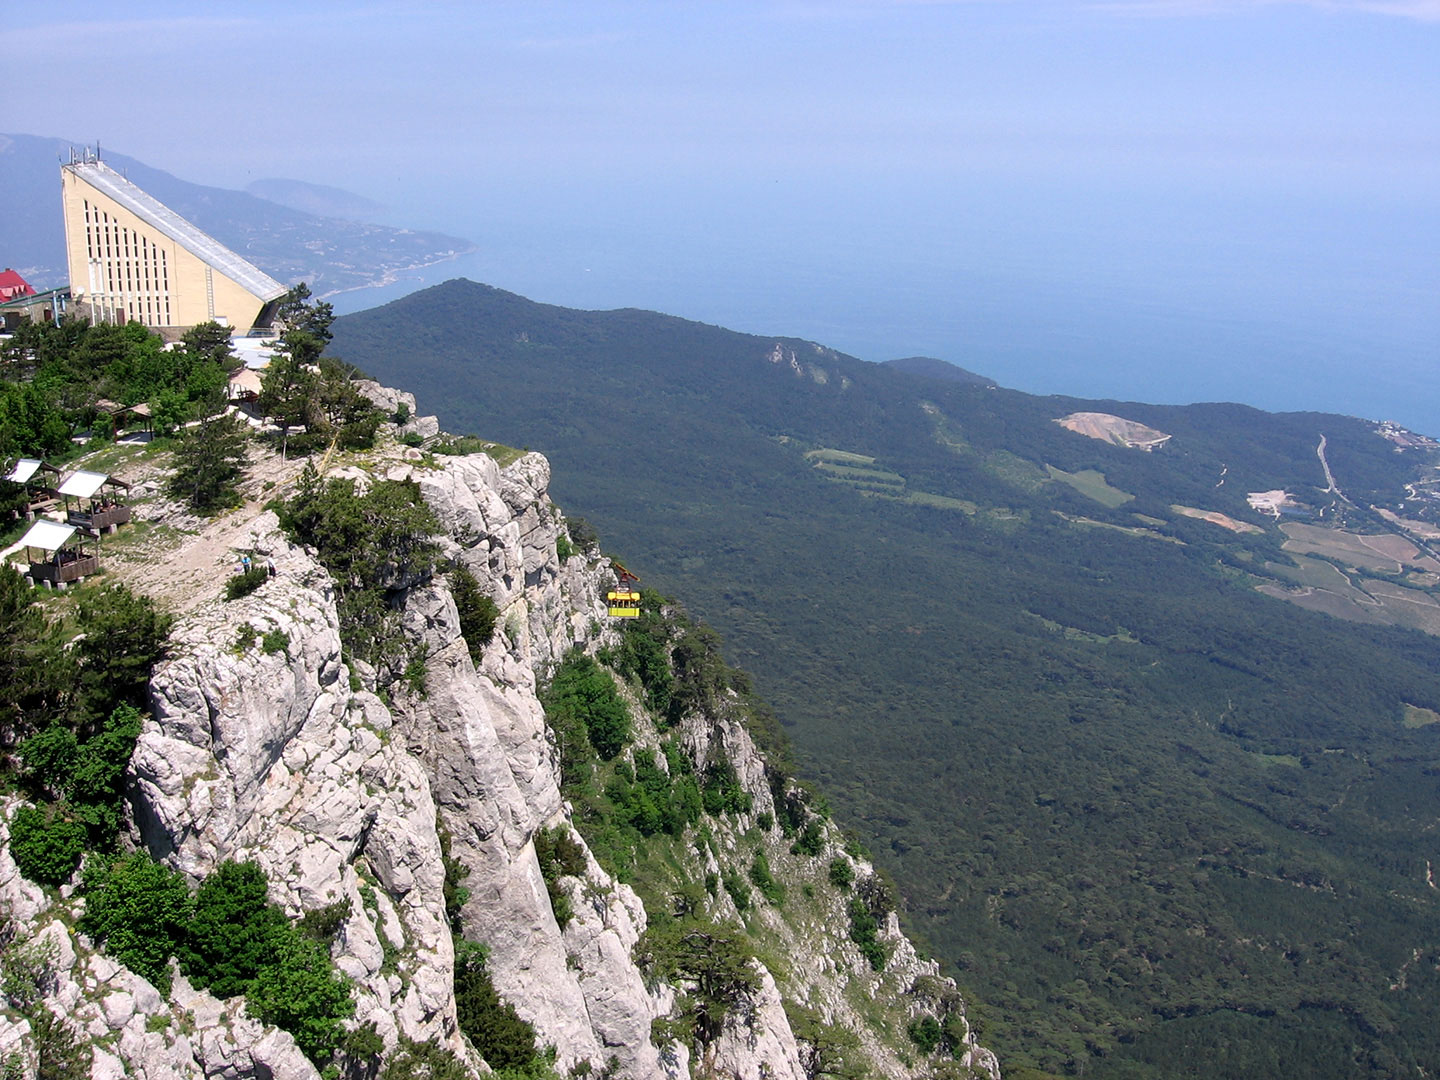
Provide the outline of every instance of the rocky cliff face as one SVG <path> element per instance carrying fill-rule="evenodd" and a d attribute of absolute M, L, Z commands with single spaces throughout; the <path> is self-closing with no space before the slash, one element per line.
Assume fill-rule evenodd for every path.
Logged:
<path fill-rule="evenodd" d="M 726 760 L 750 798 L 750 808 L 708 824 L 702 841 L 677 845 L 667 871 L 675 882 L 712 880 L 762 850 L 793 900 L 743 913 L 724 889 L 705 900 L 714 917 L 744 921 L 771 965 L 755 962 L 758 988 L 696 1061 L 684 1043 L 652 1034 L 686 988 L 647 975 L 635 958 L 648 915 L 635 889 L 614 879 L 583 846 L 585 870 L 561 879 L 574 911 L 562 931 L 536 856 L 535 836 L 545 826 L 570 826 L 571 808 L 562 797 L 556 748 L 536 688 L 566 651 L 615 644 L 602 597 L 614 580 L 608 562 L 581 552 L 562 560 L 556 550 L 565 522 L 548 497 L 549 463 L 532 453 L 502 466 L 487 454 L 445 458 L 391 444 L 338 470 L 359 480 L 412 478 L 443 526 L 442 555 L 471 571 L 499 606 L 498 631 L 474 664 L 444 574 L 416 584 L 403 595 L 403 627 L 424 668 L 423 678 L 377 686 L 374 672 L 343 657 L 334 586 L 313 553 L 289 543 L 271 512 L 238 513 L 214 556 L 218 573 L 237 551 L 274 561 L 277 575 L 247 598 L 188 603 L 173 632 L 169 657 L 152 676 L 152 706 L 131 762 L 131 841 L 197 881 L 225 860 L 256 860 L 269 875 L 272 898 L 293 917 L 346 900 L 350 911 L 331 949 L 336 965 L 353 982 L 357 1023 L 371 1022 L 389 1049 L 402 1038 L 444 1045 L 479 1073 L 486 1068 L 458 1027 L 453 986 L 455 954 L 445 902 L 445 845 L 469 892 L 460 914 L 465 937 L 485 944 L 494 987 L 555 1051 L 556 1072 L 642 1077 L 806 1078 L 820 1071 L 815 1036 L 792 1025 L 797 1008 L 829 1030 L 848 1032 L 877 1075 L 921 1076 L 930 1065 L 905 1033 L 913 1017 L 960 1009 L 953 985 L 914 953 L 891 913 L 878 929 L 889 958 L 876 972 L 850 939 L 844 898 L 823 883 L 829 864 L 843 859 L 862 882 L 874 877 L 869 864 L 845 854 L 827 824 L 820 855 L 799 856 L 773 823 L 778 809 L 764 762 L 737 712 L 725 704 L 686 717 L 677 732 L 697 765 Z M 161 1077 L 318 1077 L 290 1036 L 246 1016 L 243 998 L 219 1001 L 178 977 L 169 1001 L 72 930 L 79 898 L 47 894 L 22 878 L 0 843 L 0 905 L 47 971 L 46 998 L 92 1045 L 95 1076 Z M 0 1056 L 13 1054 L 23 1076 L 35 1074 L 28 1022 L 9 1013 L 0 1023 Z M 966 1034 L 959 1065 L 998 1079 L 994 1058 Z M 639 747 L 659 745 L 659 732 L 629 688 Z M 144 576 L 118 559 L 114 572 L 144 588 Z"/>

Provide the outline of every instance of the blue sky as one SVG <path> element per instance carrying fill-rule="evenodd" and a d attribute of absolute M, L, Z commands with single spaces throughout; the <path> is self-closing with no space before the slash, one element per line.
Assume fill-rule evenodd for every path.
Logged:
<path fill-rule="evenodd" d="M 1174 400 L 1230 397 L 1263 405 L 1397 415 L 1418 427 L 1440 406 L 1440 0 L 1184 0 L 728 3 L 151 3 L 132 16 L 110 3 L 6 10 L 7 110 L 28 132 L 101 142 L 191 180 L 233 187 L 274 175 L 339 185 L 389 204 L 396 222 L 461 233 L 483 248 L 461 271 L 544 300 L 586 306 L 649 306 L 757 332 L 809 335 L 872 360 L 929 351 L 1029 389 Z M 1404 391 L 1418 382 L 1437 388 L 1417 403 Z"/>

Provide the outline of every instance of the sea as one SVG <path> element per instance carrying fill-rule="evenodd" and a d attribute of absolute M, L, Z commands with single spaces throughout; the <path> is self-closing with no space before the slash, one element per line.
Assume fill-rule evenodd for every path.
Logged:
<path fill-rule="evenodd" d="M 647 308 L 755 334 L 806 338 L 872 362 L 919 354 L 942 358 L 1024 392 L 1152 403 L 1235 401 L 1274 411 L 1321 411 L 1388 420 L 1440 437 L 1440 206 L 1432 196 L 1377 198 L 1371 193 L 1277 191 L 1043 183 L 797 184 L 775 178 L 741 183 L 612 183 L 579 187 L 562 179 L 434 194 L 410 213 L 411 223 L 465 237 L 478 247 L 469 255 L 401 275 L 393 284 L 330 297 L 340 313 L 372 307 L 450 278 L 464 277 L 552 304 L 588 309 Z"/>

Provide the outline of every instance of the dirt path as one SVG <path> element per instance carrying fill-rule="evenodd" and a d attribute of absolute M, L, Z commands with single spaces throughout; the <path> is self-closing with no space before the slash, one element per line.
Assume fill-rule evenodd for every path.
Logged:
<path fill-rule="evenodd" d="M 264 511 L 265 503 L 288 488 L 304 469 L 304 460 L 281 462 L 278 456 L 253 446 L 241 490 L 244 501 L 240 507 L 212 520 L 197 517 L 180 504 L 156 495 L 154 502 L 137 507 L 137 520 L 149 521 L 158 527 L 139 542 L 121 543 L 104 552 L 105 569 L 134 590 L 152 598 L 165 609 L 178 615 L 219 594 L 224 582 L 235 571 L 241 552 L 236 545 L 242 543 L 249 527 Z M 168 460 L 149 467 L 145 479 L 161 479 L 168 470 Z"/>

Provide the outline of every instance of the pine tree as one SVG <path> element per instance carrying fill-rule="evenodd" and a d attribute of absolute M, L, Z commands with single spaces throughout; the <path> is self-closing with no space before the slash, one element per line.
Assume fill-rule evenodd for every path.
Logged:
<path fill-rule="evenodd" d="M 246 458 L 247 431 L 244 422 L 231 415 L 222 415 L 206 420 L 188 432 L 175 452 L 175 471 L 170 483 L 171 494 L 186 500 L 193 509 L 208 511 L 234 504 L 237 500 L 236 484 L 240 477 Z"/>

